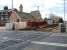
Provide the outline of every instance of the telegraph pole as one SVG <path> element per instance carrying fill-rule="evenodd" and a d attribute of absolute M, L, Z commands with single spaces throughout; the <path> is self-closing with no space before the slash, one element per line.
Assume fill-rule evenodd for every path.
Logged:
<path fill-rule="evenodd" d="M 65 0 L 64 1 L 64 21 L 65 19 Z"/>
<path fill-rule="evenodd" d="M 12 23 L 12 29 L 16 28 L 15 27 L 14 24 L 14 20 Z M 12 13 L 13 11 L 13 0 L 12 1 Z"/>
<path fill-rule="evenodd" d="M 12 10 L 13 8 L 13 0 L 12 1 Z"/>

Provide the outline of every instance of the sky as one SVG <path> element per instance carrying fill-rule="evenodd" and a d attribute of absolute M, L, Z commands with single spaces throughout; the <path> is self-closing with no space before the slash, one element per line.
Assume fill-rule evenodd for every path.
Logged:
<path fill-rule="evenodd" d="M 39 5 L 39 9 L 42 17 L 43 18 L 50 16 L 48 14 L 52 13 L 62 17 L 64 18 L 64 5 L 64 0 L 13 0 L 14 1 L 13 3 L 13 7 L 18 9 L 19 11 L 19 5 L 22 4 L 23 6 L 23 11 L 26 12 L 30 12 L 38 9 L 37 5 L 38 7 Z M 13 1 L 11 0 L 0 0 L 0 9 L 3 9 L 4 6 L 9 6 L 7 7 L 12 8 L 11 5 L 12 5 L 11 1 Z M 67 3 L 66 5 L 67 2 L 65 2 L 65 8 L 67 8 L 66 7 Z M 65 11 L 65 15 L 66 17 L 67 15 L 67 12 Z M 66 20 L 67 17 L 66 18 L 65 16 L 65 20 Z M 67 9 L 65 9 L 66 10 Z"/>
<path fill-rule="evenodd" d="M 67 0 L 65 0 L 65 7 L 64 5 L 65 13 L 65 19 L 67 22 Z"/>

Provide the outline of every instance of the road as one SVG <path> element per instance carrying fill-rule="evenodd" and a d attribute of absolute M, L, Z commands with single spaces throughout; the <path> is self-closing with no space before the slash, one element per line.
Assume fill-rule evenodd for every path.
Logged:
<path fill-rule="evenodd" d="M 3 31 L 5 32 L 0 32 L 0 50 L 67 50 L 67 34 L 65 33 L 55 33 L 47 32 L 43 32 L 37 31 L 39 32 L 35 31 Z"/>

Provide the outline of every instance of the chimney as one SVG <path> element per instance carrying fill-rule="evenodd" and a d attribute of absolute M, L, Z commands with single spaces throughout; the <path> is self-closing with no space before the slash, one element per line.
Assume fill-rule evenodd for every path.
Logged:
<path fill-rule="evenodd" d="M 23 12 L 23 7 L 21 3 L 19 7 L 20 12 Z"/>

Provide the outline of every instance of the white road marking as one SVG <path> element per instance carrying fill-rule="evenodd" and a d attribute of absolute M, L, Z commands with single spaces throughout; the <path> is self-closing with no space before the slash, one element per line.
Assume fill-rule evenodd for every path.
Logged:
<path fill-rule="evenodd" d="M 37 44 L 45 45 L 56 46 L 63 47 L 67 47 L 67 44 L 60 43 L 56 43 L 44 42 L 33 41 L 30 43 Z"/>
<path fill-rule="evenodd" d="M 53 34 L 50 36 L 63 36 L 67 37 L 67 34 L 55 33 L 57 34 Z"/>

